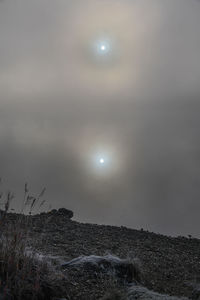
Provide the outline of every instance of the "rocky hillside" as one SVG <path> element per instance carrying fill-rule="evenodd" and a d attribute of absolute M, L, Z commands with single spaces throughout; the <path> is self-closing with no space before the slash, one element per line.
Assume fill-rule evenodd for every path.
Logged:
<path fill-rule="evenodd" d="M 20 229 L 26 241 L 25 247 L 26 255 L 31 257 L 34 252 L 34 259 L 41 262 L 45 261 L 50 271 L 54 273 L 54 280 L 50 282 L 45 281 L 46 287 L 45 296 L 34 299 L 68 299 L 72 300 L 113 299 L 185 299 L 184 297 L 191 299 L 200 299 L 200 240 L 191 238 L 181 237 L 174 238 L 153 233 L 142 230 L 135 230 L 124 227 L 119 227 L 91 224 L 85 224 L 73 221 L 73 213 L 65 208 L 32 216 L 24 216 L 16 214 L 6 214 L 1 227 L 2 233 L 8 228 L 16 227 L 20 219 Z"/>

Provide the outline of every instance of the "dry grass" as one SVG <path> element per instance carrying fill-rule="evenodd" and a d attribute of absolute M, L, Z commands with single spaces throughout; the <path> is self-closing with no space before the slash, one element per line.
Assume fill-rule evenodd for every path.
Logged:
<path fill-rule="evenodd" d="M 11 202 L 14 196 L 9 191 L 7 194 L 1 193 L 0 196 L 1 202 L 4 206 L 4 210 L 1 210 L 0 215 L 0 294 L 3 298 L 10 297 L 9 299 L 22 299 L 26 300 L 43 299 L 51 299 L 50 295 L 52 292 L 48 283 L 51 278 L 51 271 L 46 263 L 37 261 L 33 252 L 32 256 L 28 255 L 26 250 L 28 243 L 28 235 L 31 228 L 30 218 L 21 214 L 13 221 L 10 221 L 7 217 L 10 207 Z M 25 184 L 24 195 L 21 212 L 23 213 L 24 208 L 28 209 L 30 216 L 35 206 L 41 207 L 44 202 L 43 197 L 45 190 L 44 188 L 38 197 L 30 196 L 27 184 Z"/>

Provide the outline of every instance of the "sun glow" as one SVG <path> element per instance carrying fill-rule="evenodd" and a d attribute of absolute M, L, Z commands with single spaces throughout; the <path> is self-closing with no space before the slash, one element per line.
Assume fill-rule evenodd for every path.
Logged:
<path fill-rule="evenodd" d="M 105 162 L 104 158 L 102 158 L 99 160 L 100 164 L 104 164 Z"/>
<path fill-rule="evenodd" d="M 110 55 L 111 55 L 112 49 L 112 44 L 110 39 L 108 38 L 99 38 L 101 39 L 94 40 L 93 45 L 93 51 L 94 55 L 98 55 L 100 57 L 104 57 Z"/>
<path fill-rule="evenodd" d="M 95 141 L 93 146 L 88 147 L 88 143 L 89 142 L 84 139 L 83 141 L 82 148 L 83 151 L 81 152 L 80 157 L 83 165 L 85 169 L 89 171 L 88 175 L 91 174 L 95 176 L 94 178 L 107 178 L 111 176 L 115 177 L 118 173 L 121 167 L 122 167 L 121 162 L 121 152 L 117 143 L 117 146 L 109 145 L 109 143 L 103 142 L 105 143 L 100 143 Z"/>

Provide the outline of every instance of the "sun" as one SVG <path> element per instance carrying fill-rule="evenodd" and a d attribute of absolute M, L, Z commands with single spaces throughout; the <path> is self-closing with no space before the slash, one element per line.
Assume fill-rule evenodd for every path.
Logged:
<path fill-rule="evenodd" d="M 103 169 L 101 170 L 105 169 L 103 170 L 109 169 L 110 165 L 109 167 L 110 163 L 110 156 L 109 158 L 108 154 L 104 153 L 102 153 L 94 155 L 94 165 L 96 165 L 97 170 L 100 170 Z"/>
<path fill-rule="evenodd" d="M 107 38 L 102 38 L 94 40 L 93 45 L 93 53 L 98 56 L 101 57 L 103 57 L 111 55 L 112 49 L 111 40 Z"/>
<path fill-rule="evenodd" d="M 100 158 L 99 162 L 101 163 L 99 164 L 104 164 L 105 162 L 104 158 Z"/>

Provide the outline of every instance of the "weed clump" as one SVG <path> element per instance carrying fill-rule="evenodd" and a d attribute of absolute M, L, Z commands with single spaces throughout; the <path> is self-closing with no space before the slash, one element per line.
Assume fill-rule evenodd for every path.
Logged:
<path fill-rule="evenodd" d="M 25 183 L 23 204 L 22 205 L 21 214 L 16 214 L 14 219 L 8 218 L 11 201 L 15 196 L 9 192 L 7 194 L 1 193 L 0 196 L 1 203 L 4 207 L 4 210 L 0 210 L 0 296 L 4 299 L 9 299 L 18 300 L 22 299 L 26 300 L 37 299 L 43 300 L 44 299 L 50 299 L 50 295 L 52 294 L 51 288 L 49 283 L 51 279 L 51 273 L 47 262 L 37 260 L 34 252 L 30 255 L 27 251 L 29 238 L 28 237 L 32 227 L 31 220 L 29 216 L 36 205 L 40 208 L 44 203 L 43 197 L 45 190 L 44 188 L 38 197 L 30 196 L 27 185 Z M 24 215 L 23 212 L 24 208 L 28 209 L 28 215 Z"/>

